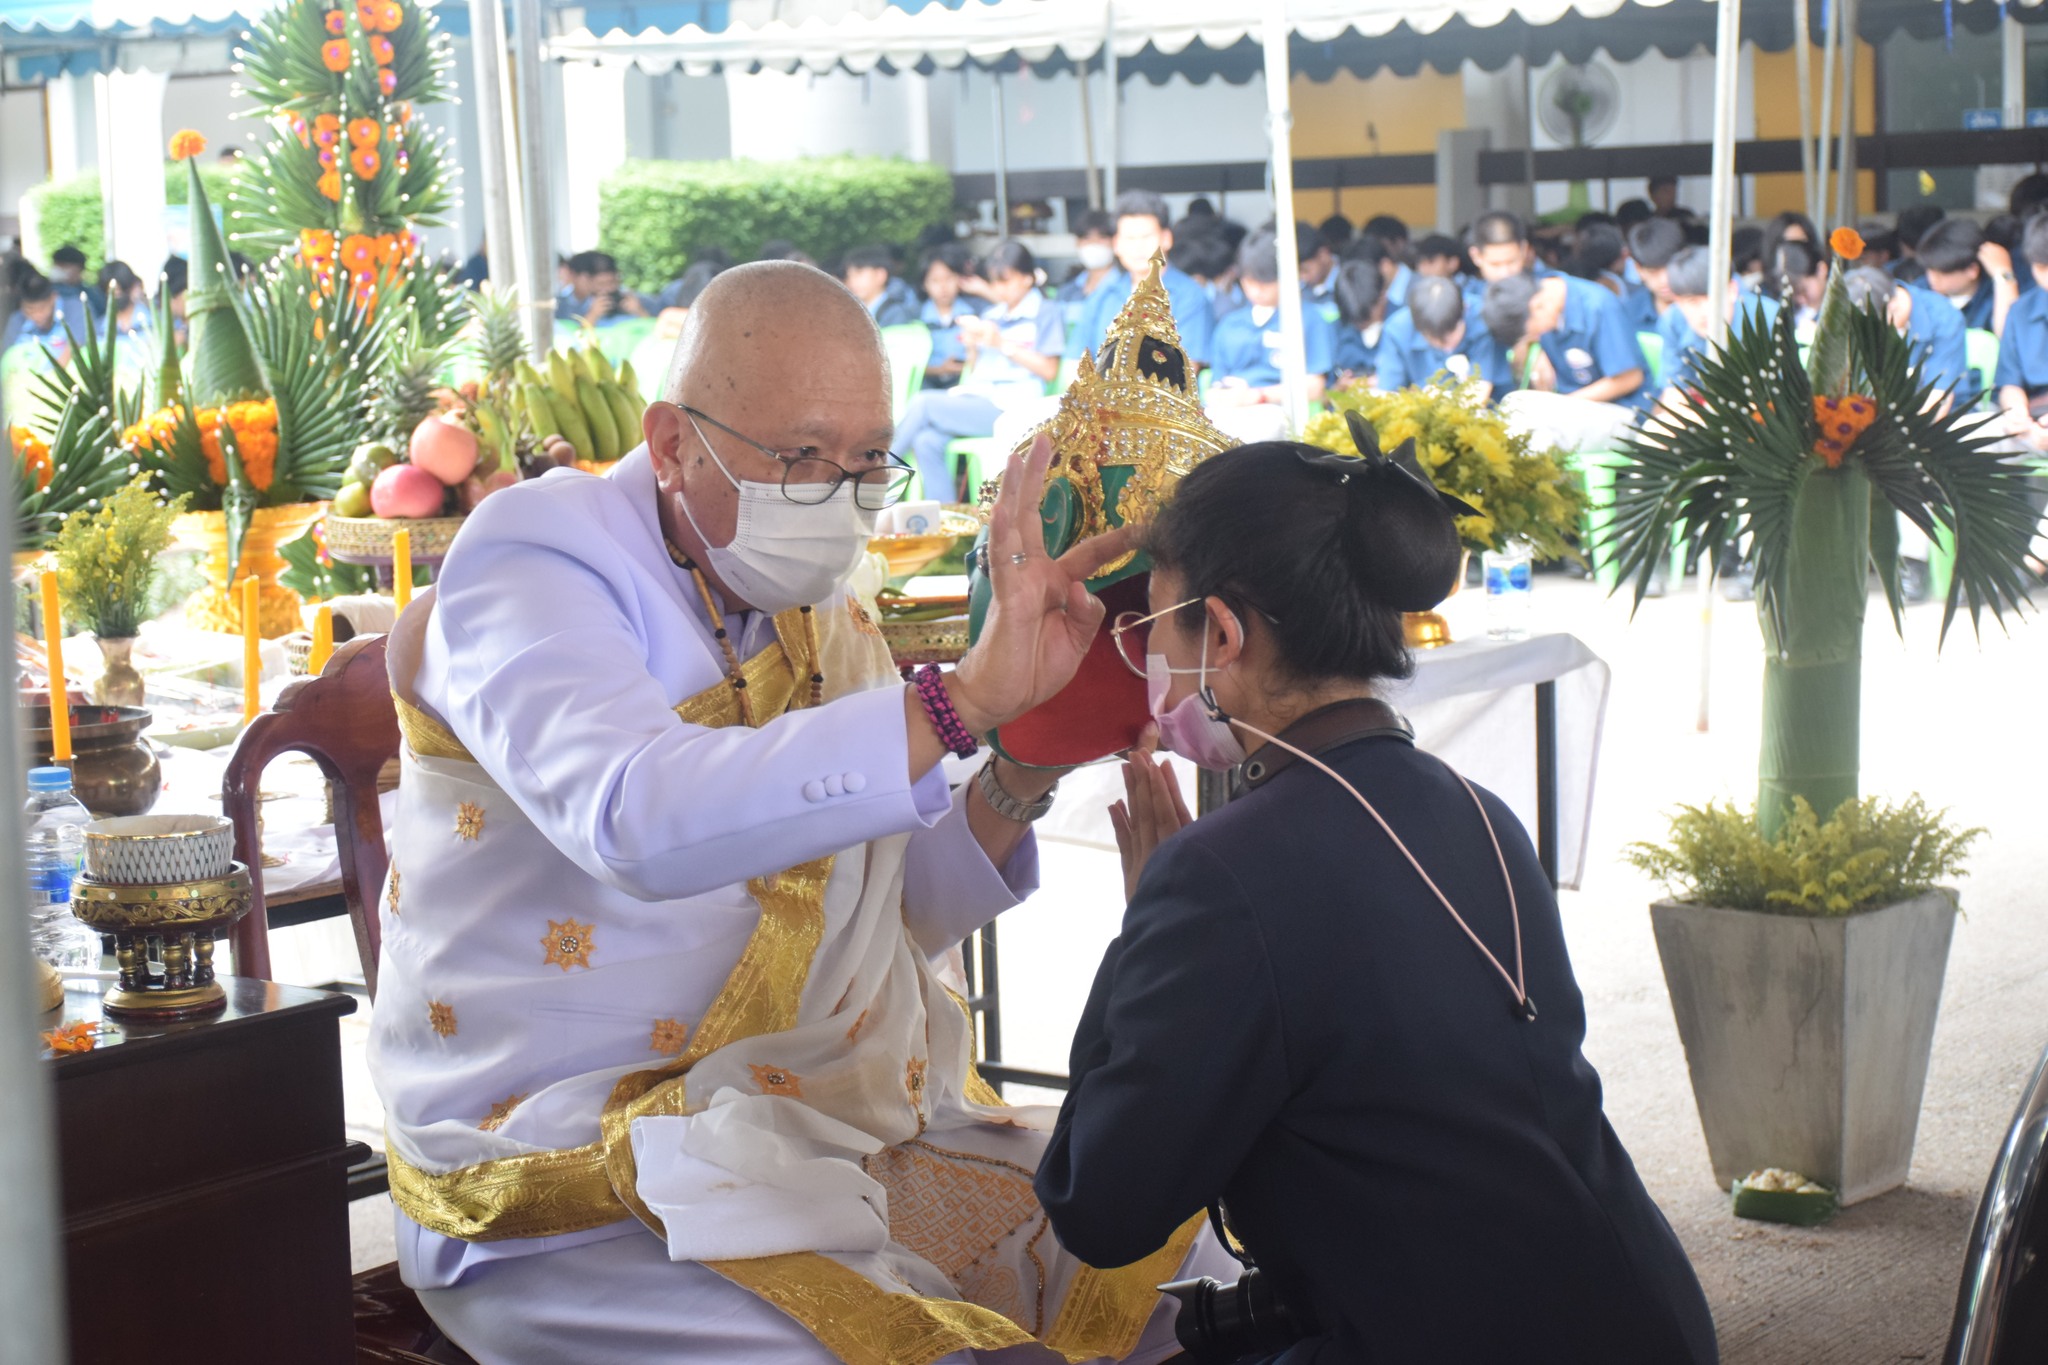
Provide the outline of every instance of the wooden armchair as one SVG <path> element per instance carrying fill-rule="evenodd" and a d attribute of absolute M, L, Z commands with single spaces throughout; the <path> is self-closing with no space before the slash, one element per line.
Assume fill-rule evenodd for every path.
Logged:
<path fill-rule="evenodd" d="M 387 636 L 357 637 L 338 648 L 320 675 L 287 686 L 272 709 L 250 723 L 224 775 L 223 807 L 235 830 L 236 856 L 254 871 L 261 866 L 258 796 L 262 773 L 272 760 L 288 751 L 310 755 L 332 784 L 336 835 L 345 898 L 367 986 L 374 1000 L 380 944 L 378 902 L 388 865 L 378 794 L 379 773 L 400 751 L 401 739 L 387 668 Z M 354 1277 L 356 1351 L 359 1365 L 464 1365 L 470 1359 L 443 1338 L 391 1264 Z M 265 904 L 258 875 L 250 911 L 232 932 L 236 974 L 266 978 L 270 972 Z"/>
<path fill-rule="evenodd" d="M 268 978 L 267 910 L 257 870 L 261 865 L 258 793 L 264 768 L 281 753 L 300 752 L 310 756 L 333 785 L 335 826 L 343 890 L 367 986 L 374 1000 L 380 937 L 376 905 L 388 866 L 378 795 L 378 774 L 399 752 L 401 740 L 386 667 L 386 636 L 374 635 L 350 640 L 335 651 L 321 674 L 287 686 L 272 709 L 251 722 L 226 770 L 223 786 L 223 812 L 234 825 L 236 857 L 252 870 L 255 887 L 250 911 L 231 933 L 236 974 Z"/>

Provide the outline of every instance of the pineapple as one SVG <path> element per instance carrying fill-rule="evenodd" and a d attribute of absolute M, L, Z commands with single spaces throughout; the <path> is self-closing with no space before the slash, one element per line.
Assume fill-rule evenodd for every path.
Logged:
<path fill-rule="evenodd" d="M 398 337 L 373 382 L 368 424 L 371 436 L 404 451 L 415 426 L 441 408 L 438 396 L 447 359 L 444 348 L 423 344 L 415 333 L 409 331 Z"/>
<path fill-rule="evenodd" d="M 477 357 L 483 366 L 485 386 L 495 391 L 508 390 L 514 379 L 516 362 L 526 355 L 526 342 L 521 323 L 517 293 L 509 289 L 501 291 L 487 284 L 473 298 L 472 306 L 475 322 L 473 341 Z"/>

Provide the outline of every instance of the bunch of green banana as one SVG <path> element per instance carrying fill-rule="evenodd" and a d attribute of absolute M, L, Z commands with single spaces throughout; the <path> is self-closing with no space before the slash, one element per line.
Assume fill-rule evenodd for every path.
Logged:
<path fill-rule="evenodd" d="M 545 373 L 523 358 L 517 367 L 519 393 L 526 420 L 542 449 L 556 444 L 551 437 L 567 443 L 577 459 L 599 463 L 614 461 L 639 444 L 645 403 L 630 363 L 615 368 L 594 345 L 570 350 L 554 350 L 547 355 Z"/>
<path fill-rule="evenodd" d="M 479 458 L 474 474 L 485 477 L 501 469 L 517 469 L 517 437 L 519 426 L 516 414 L 506 412 L 497 399 L 485 398 L 472 403 L 469 408 L 471 423 L 478 436 Z"/>

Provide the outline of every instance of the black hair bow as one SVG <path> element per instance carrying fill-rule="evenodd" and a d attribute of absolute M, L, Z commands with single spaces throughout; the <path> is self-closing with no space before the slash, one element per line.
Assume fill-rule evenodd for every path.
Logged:
<path fill-rule="evenodd" d="M 1352 438 L 1366 467 L 1376 474 L 1397 472 L 1436 497 L 1454 516 L 1472 517 L 1481 515 L 1479 509 L 1460 498 L 1435 486 L 1423 470 L 1415 453 L 1415 443 L 1413 437 L 1402 443 L 1390 456 L 1382 452 L 1378 434 L 1372 423 L 1356 410 L 1347 410 L 1344 415 Z"/>

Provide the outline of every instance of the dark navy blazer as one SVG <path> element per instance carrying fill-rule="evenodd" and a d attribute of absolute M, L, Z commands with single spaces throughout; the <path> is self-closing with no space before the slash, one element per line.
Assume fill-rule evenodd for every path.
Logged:
<path fill-rule="evenodd" d="M 1037 1176 L 1037 1191 L 1063 1245 L 1096 1267 L 1119 1267 L 1152 1252 L 1214 1197 L 1287 1300 L 1314 1315 L 1320 1335 L 1285 1355 L 1286 1363 L 1689 1365 L 1718 1358 L 1708 1306 L 1684 1252 L 1603 1115 L 1600 1080 L 1580 1052 L 1586 1022 L 1553 895 L 1524 830 L 1497 797 L 1480 792 L 1506 858 L 1518 902 L 1534 1023 L 1519 1018 L 1510 990 L 1370 817 L 1329 777 L 1299 763 L 1172 837 L 1153 855 L 1096 979 L 1072 1049 L 1072 1088 Z M 1324 755 L 1383 815 L 1492 952 L 1513 972 L 1514 942 L 1501 868 L 1471 795 L 1443 763 L 1393 736 L 1340 743 Z"/>

